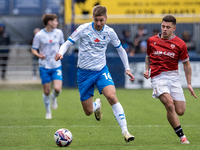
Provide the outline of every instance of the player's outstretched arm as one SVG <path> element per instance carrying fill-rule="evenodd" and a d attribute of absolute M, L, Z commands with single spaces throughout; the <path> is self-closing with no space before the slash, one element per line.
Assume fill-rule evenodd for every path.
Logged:
<path fill-rule="evenodd" d="M 149 73 L 149 71 L 148 70 L 144 72 L 143 75 L 146 79 L 149 79 L 150 78 Z"/>
<path fill-rule="evenodd" d="M 143 76 L 147 79 L 151 78 L 150 77 L 149 75 L 150 63 L 149 56 L 146 56 L 145 61 L 145 73 L 144 71 Z"/>
<path fill-rule="evenodd" d="M 40 55 L 40 52 L 39 54 L 37 50 L 32 48 L 31 51 L 35 56 L 42 59 L 42 60 L 45 59 L 45 56 L 42 52 Z"/>
<path fill-rule="evenodd" d="M 135 77 L 133 75 L 130 71 L 131 70 L 126 70 L 126 74 L 130 77 L 130 81 L 134 81 Z"/>
<path fill-rule="evenodd" d="M 192 96 L 194 96 L 196 98 L 198 97 L 196 96 L 191 85 L 191 77 L 192 71 L 191 66 L 189 60 L 185 62 L 183 62 L 184 70 L 187 82 L 188 88 Z"/>
<path fill-rule="evenodd" d="M 56 53 L 55 60 L 57 61 L 62 59 L 63 57 L 64 56 L 58 53 Z"/>
<path fill-rule="evenodd" d="M 67 40 L 66 42 L 62 44 L 59 50 L 59 53 L 56 53 L 55 60 L 57 61 L 63 58 L 63 55 L 67 52 L 68 48 L 74 43 L 71 43 L 71 42 Z"/>
<path fill-rule="evenodd" d="M 196 96 L 191 85 L 188 85 L 188 88 L 192 96 L 194 96 L 196 98 L 198 97 Z"/>

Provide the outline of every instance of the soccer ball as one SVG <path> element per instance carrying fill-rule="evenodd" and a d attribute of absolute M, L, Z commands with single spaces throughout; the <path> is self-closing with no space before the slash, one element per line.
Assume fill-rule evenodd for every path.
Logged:
<path fill-rule="evenodd" d="M 71 132 L 67 129 L 60 129 L 56 131 L 54 135 L 54 140 L 56 144 L 60 147 L 66 147 L 70 145 L 73 139 L 73 136 Z"/>

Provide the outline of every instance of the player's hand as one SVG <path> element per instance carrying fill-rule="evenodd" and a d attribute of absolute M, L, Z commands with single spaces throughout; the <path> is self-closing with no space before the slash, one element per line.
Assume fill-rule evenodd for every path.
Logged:
<path fill-rule="evenodd" d="M 57 61 L 62 59 L 63 57 L 64 56 L 58 53 L 56 53 L 55 60 Z"/>
<path fill-rule="evenodd" d="M 126 70 L 126 74 L 130 77 L 130 81 L 134 81 L 135 77 L 133 75 L 130 71 L 131 70 Z"/>
<path fill-rule="evenodd" d="M 40 55 L 39 53 L 39 59 L 40 57 L 43 61 L 45 58 L 45 56 L 42 52 Z"/>
<path fill-rule="evenodd" d="M 143 74 L 143 76 L 147 79 L 149 79 L 150 78 L 149 73 L 149 71 L 145 71 Z"/>
<path fill-rule="evenodd" d="M 194 96 L 196 99 L 197 97 L 194 92 L 192 87 L 191 84 L 188 84 L 188 88 L 192 96 Z"/>

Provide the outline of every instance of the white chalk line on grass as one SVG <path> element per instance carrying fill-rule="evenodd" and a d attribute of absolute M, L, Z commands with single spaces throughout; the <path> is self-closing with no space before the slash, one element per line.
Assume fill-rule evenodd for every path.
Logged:
<path fill-rule="evenodd" d="M 106 126 L 96 125 L 72 125 L 66 126 L 68 125 L 62 126 L 42 126 L 38 125 L 28 126 L 12 126 L 8 125 L 10 126 L 0 126 L 0 128 L 52 128 L 57 127 L 57 128 L 61 127 L 60 128 L 64 127 L 68 126 L 66 127 L 82 128 L 101 127 L 119 127 L 119 125 L 110 125 Z M 128 127 L 139 128 L 153 128 L 166 127 L 170 127 L 170 125 L 128 125 Z M 200 126 L 200 125 L 182 125 L 182 127 L 196 127 Z"/>

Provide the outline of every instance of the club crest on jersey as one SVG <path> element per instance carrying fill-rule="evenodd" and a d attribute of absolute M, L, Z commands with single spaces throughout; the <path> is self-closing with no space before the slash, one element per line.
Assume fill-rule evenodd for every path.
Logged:
<path fill-rule="evenodd" d="M 175 45 L 173 44 L 171 44 L 171 48 L 174 49 L 175 47 Z"/>

